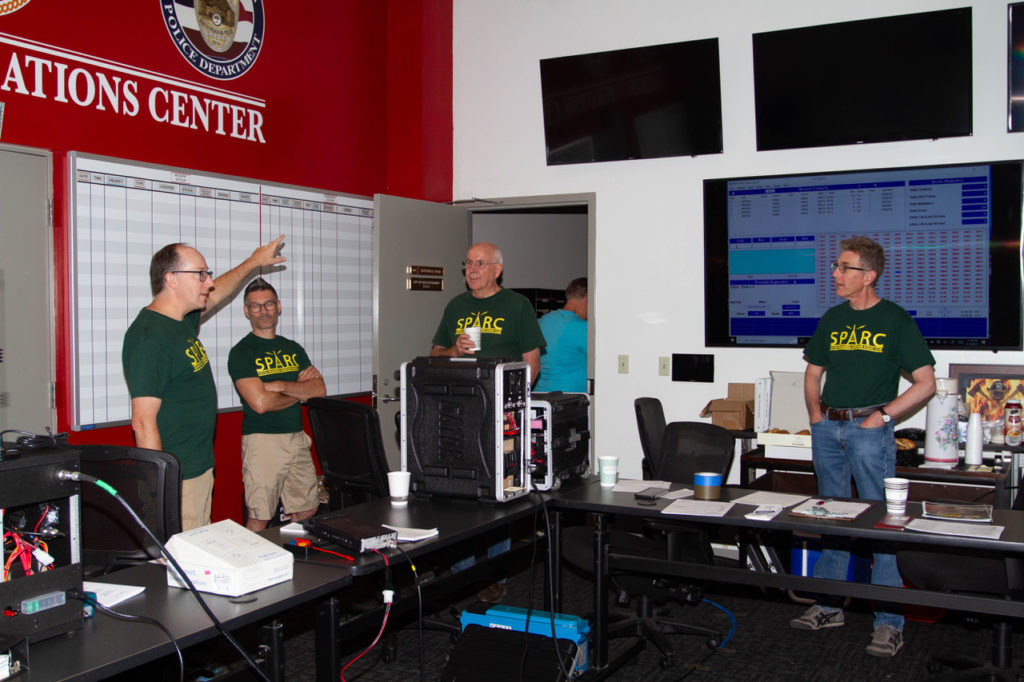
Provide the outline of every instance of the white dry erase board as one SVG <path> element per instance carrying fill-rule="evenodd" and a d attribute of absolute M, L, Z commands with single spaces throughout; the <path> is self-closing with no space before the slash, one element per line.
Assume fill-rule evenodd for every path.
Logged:
<path fill-rule="evenodd" d="M 69 155 L 71 281 L 74 402 L 73 428 L 77 430 L 130 422 L 130 399 L 122 370 L 121 353 L 123 335 L 140 310 L 152 301 L 148 267 L 152 254 L 168 243 L 184 242 L 200 250 L 216 277 L 242 262 L 259 245 L 284 233 L 286 262 L 262 274 L 277 290 L 284 307 L 277 332 L 300 343 L 324 377 L 329 395 L 372 390 L 372 199 L 73 153 Z M 200 337 L 209 355 L 217 387 L 218 407 L 223 410 L 241 407 L 227 370 L 228 350 L 252 329 L 243 314 L 240 293 L 201 326 Z"/>

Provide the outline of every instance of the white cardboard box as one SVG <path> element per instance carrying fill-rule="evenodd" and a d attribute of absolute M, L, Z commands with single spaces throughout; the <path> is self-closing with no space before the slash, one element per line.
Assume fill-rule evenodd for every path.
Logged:
<path fill-rule="evenodd" d="M 176 560 L 199 591 L 235 597 L 292 579 L 294 558 L 291 553 L 231 520 L 224 520 L 209 525 L 176 534 L 166 544 L 168 551 Z M 186 587 L 172 566 L 167 566 L 167 584 L 173 587 Z"/>
<path fill-rule="evenodd" d="M 793 459 L 810 459 L 811 435 L 797 435 L 798 431 L 809 430 L 809 423 L 804 396 L 804 372 L 794 372 L 771 371 L 771 397 L 770 428 L 786 429 L 790 433 L 758 433 L 757 444 L 765 446 L 765 456 Z M 800 453 L 799 448 L 806 449 L 806 453 Z"/>

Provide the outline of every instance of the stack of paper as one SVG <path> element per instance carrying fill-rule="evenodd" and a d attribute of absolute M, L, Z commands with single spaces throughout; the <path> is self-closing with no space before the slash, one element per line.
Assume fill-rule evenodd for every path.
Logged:
<path fill-rule="evenodd" d="M 772 377 L 763 377 L 755 379 L 755 400 L 754 429 L 758 432 L 765 432 L 770 428 L 772 381 Z"/>

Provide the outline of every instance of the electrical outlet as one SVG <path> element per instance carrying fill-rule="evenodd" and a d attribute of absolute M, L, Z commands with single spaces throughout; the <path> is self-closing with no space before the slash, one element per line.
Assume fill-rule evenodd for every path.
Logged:
<path fill-rule="evenodd" d="M 658 373 L 659 376 L 670 376 L 670 369 L 671 365 L 669 356 L 659 356 Z"/>
<path fill-rule="evenodd" d="M 618 356 L 618 372 L 622 374 L 629 374 L 629 356 L 624 354 Z"/>

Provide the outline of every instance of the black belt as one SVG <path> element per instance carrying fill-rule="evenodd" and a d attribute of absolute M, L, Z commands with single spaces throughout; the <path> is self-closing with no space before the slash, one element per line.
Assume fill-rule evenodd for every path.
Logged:
<path fill-rule="evenodd" d="M 851 421 L 865 417 L 878 410 L 878 406 L 874 406 L 859 408 L 831 408 L 821 403 L 822 414 L 826 419 L 838 421 Z"/>

